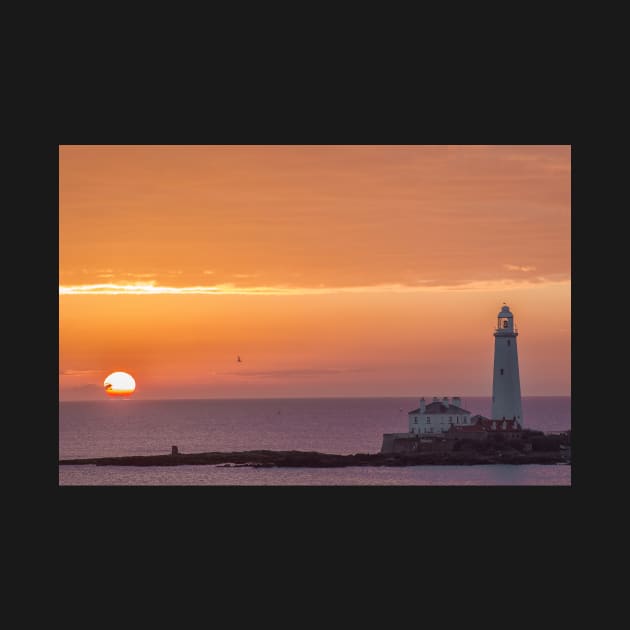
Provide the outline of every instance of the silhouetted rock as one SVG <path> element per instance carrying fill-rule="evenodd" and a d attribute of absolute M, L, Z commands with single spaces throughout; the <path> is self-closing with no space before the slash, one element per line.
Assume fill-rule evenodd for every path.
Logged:
<path fill-rule="evenodd" d="M 138 466 L 219 465 L 224 467 L 237 466 L 266 467 L 302 467 L 309 468 L 363 466 L 407 466 L 432 465 L 524 464 L 553 464 L 567 461 L 566 453 L 554 450 L 537 450 L 533 452 L 521 452 L 506 445 L 501 445 L 500 449 L 485 448 L 481 450 L 457 450 L 445 452 L 418 452 L 387 454 L 378 453 L 345 455 L 298 451 L 275 451 L 263 450 L 234 452 L 182 453 L 163 455 L 114 457 L 60 460 L 59 465 Z"/>

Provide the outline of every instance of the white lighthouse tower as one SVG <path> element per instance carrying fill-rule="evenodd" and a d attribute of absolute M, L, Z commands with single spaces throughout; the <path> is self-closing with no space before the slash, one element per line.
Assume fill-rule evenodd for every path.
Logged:
<path fill-rule="evenodd" d="M 492 420 L 510 420 L 515 419 L 519 425 L 523 426 L 523 420 L 517 348 L 517 340 L 518 332 L 514 327 L 513 316 L 508 306 L 503 306 L 498 315 L 497 329 L 494 333 L 495 340 L 492 407 Z"/>

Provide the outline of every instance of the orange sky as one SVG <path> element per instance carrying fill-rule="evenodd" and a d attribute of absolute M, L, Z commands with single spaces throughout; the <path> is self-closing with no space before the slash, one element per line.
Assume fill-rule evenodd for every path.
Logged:
<path fill-rule="evenodd" d="M 512 307 L 519 330 L 522 395 L 569 395 L 570 387 L 570 146 L 229 146 L 60 146 L 60 399 L 105 397 L 101 382 L 110 371 L 125 370 L 137 378 L 136 398 L 385 395 L 490 395 L 494 319 L 504 301 Z"/>

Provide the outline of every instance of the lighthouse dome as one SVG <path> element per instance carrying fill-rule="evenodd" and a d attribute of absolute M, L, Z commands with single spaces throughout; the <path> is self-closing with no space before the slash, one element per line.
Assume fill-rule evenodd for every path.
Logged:
<path fill-rule="evenodd" d="M 501 311 L 498 315 L 498 317 L 512 317 L 512 313 L 511 313 L 509 308 L 507 305 L 502 307 Z"/>

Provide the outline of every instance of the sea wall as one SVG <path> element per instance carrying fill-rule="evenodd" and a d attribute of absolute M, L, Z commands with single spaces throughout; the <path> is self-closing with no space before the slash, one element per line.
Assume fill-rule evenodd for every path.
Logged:
<path fill-rule="evenodd" d="M 380 453 L 394 453 L 394 444 L 397 439 L 406 439 L 410 438 L 409 433 L 387 433 L 383 435 L 383 439 L 381 448 Z"/>

